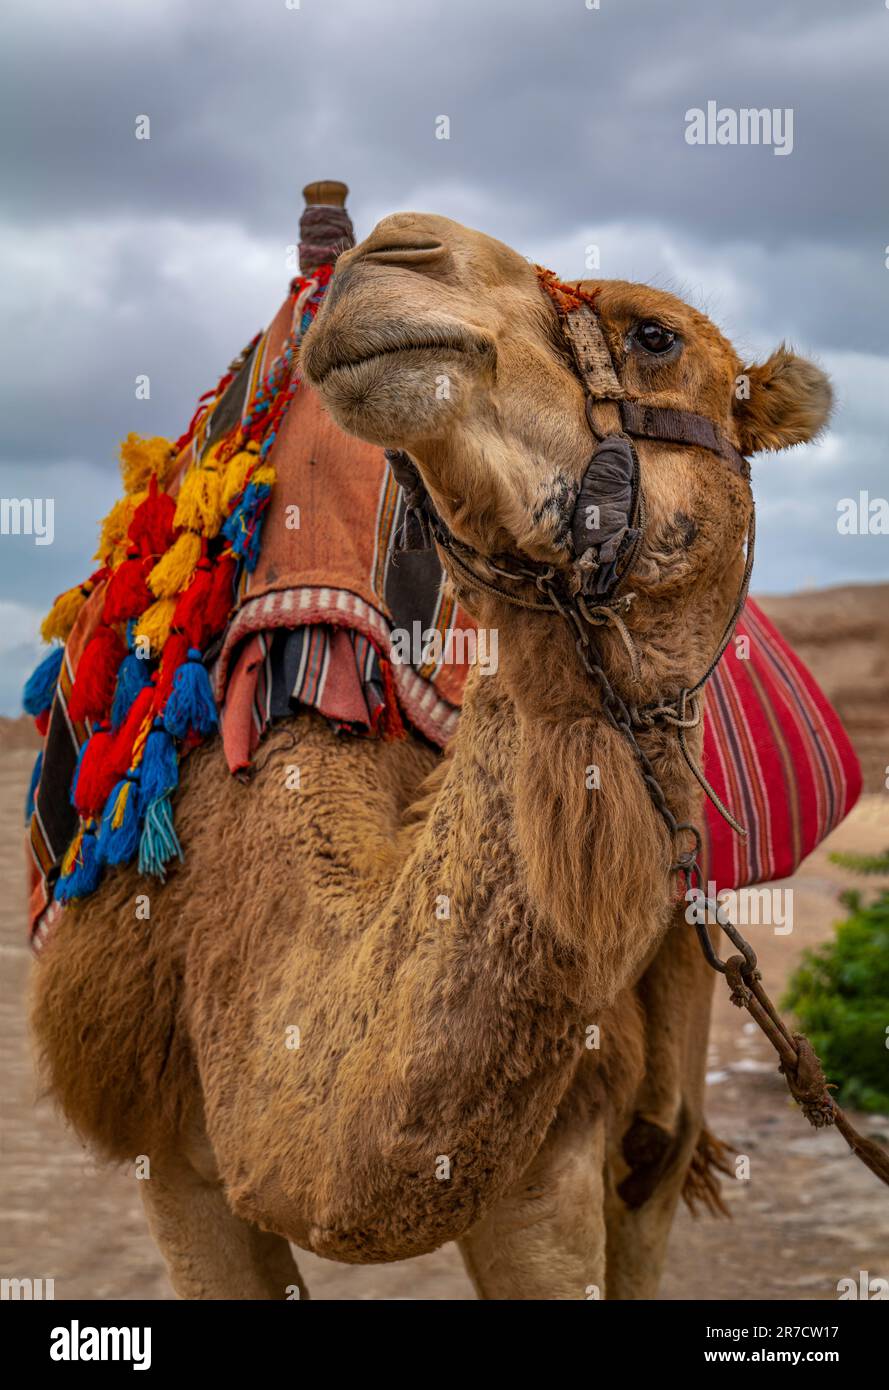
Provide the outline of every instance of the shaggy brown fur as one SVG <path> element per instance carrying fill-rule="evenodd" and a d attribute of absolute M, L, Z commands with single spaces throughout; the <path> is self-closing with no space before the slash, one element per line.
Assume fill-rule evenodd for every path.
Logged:
<path fill-rule="evenodd" d="M 406 1258 L 457 1237 L 483 1297 L 588 1297 L 593 1286 L 617 1297 L 653 1295 L 671 1218 L 699 1134 L 710 983 L 692 934 L 674 909 L 670 846 L 628 746 L 607 724 L 565 629 L 548 617 L 507 607 L 463 584 L 462 601 L 501 637 L 499 672 L 470 678 L 458 735 L 443 761 L 419 744 L 337 739 L 319 718 L 304 714 L 270 736 L 261 773 L 246 788 L 228 778 L 218 746 L 189 757 L 178 806 L 186 862 L 150 893 L 151 921 L 134 918 L 144 881 L 124 870 L 96 898 L 66 913 L 37 970 L 33 1019 L 52 1088 L 74 1124 L 108 1158 L 153 1157 L 152 1180 L 143 1185 L 152 1227 L 184 1297 L 283 1297 L 282 1280 L 299 1281 L 283 1240 L 350 1262 Z M 339 423 L 364 438 L 408 449 L 451 530 L 484 552 L 510 550 L 565 564 L 564 499 L 573 497 L 592 450 L 580 391 L 531 268 L 507 247 L 443 219 L 402 213 L 341 259 L 332 288 L 304 347 L 303 367 Z M 737 591 L 750 488 L 703 451 L 643 443 L 640 452 L 649 522 L 630 586 L 636 594 L 629 620 L 643 663 L 635 685 L 622 646 L 603 634 L 602 659 L 619 691 L 639 703 L 691 684 L 707 665 Z M 707 319 L 661 291 L 605 281 L 598 303 L 625 388 L 644 399 L 707 413 L 738 442 L 752 437 L 734 402 L 738 357 Z M 699 792 L 669 735 L 652 731 L 644 742 L 676 816 L 697 817 Z M 818 424 L 823 378 L 803 368 L 783 372 L 777 408 L 757 406 L 779 433 L 781 413 Z M 638 320 L 655 318 L 676 329 L 680 346 L 663 361 L 645 355 L 633 335 Z M 301 789 L 291 791 L 287 771 L 298 764 Z M 664 1135 L 657 1154 L 641 1138 Z"/>

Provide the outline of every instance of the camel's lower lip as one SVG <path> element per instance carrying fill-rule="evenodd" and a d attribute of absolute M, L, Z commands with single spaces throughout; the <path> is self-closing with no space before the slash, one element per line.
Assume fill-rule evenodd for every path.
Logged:
<path fill-rule="evenodd" d="M 335 373 L 368 364 L 375 361 L 408 353 L 429 352 L 466 355 L 467 349 L 445 342 L 426 342 L 415 344 L 404 344 L 397 346 L 381 348 L 360 356 L 346 358 L 332 363 L 318 379 L 320 385 Z"/>

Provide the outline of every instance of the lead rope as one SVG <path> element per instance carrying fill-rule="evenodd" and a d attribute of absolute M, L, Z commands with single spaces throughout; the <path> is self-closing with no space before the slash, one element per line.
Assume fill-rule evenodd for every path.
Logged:
<path fill-rule="evenodd" d="M 680 751 L 693 774 L 720 814 L 740 834 L 746 834 L 705 778 L 686 745 L 685 730 L 698 726 L 702 716 L 698 696 L 730 643 L 747 595 L 753 561 L 755 529 L 752 517 L 747 541 L 747 556 L 738 596 L 713 660 L 694 686 L 682 690 L 675 702 L 661 702 L 640 711 L 626 704 L 615 690 L 595 656 L 589 633 L 594 625 L 612 624 L 626 646 L 635 676 L 638 672 L 638 656 L 630 634 L 615 605 L 588 606 L 580 596 L 564 602 L 557 589 L 555 569 L 548 566 L 537 572 L 522 566 L 510 572 L 485 559 L 489 569 L 506 580 L 532 579 L 544 602 L 526 598 L 479 576 L 460 554 L 462 548 L 433 511 L 428 517 L 432 533 L 467 582 L 514 605 L 536 611 L 555 611 L 575 634 L 575 645 L 581 664 L 598 689 L 605 717 L 635 753 L 648 794 L 675 846 L 683 834 L 691 836 L 691 848 L 678 854 L 669 872 L 684 876 L 687 893 L 702 882 L 699 858 L 702 847 L 701 831 L 691 822 L 678 822 L 670 809 L 652 763 L 636 736 L 636 728 L 650 728 L 659 721 L 676 728 Z M 834 1124 L 852 1152 L 883 1182 L 889 1186 L 889 1155 L 876 1143 L 860 1134 L 832 1096 L 815 1049 L 803 1034 L 791 1034 L 763 986 L 755 951 L 718 903 L 706 898 L 694 904 L 694 926 L 706 960 L 714 970 L 725 976 L 733 1005 L 744 1008 L 772 1045 L 779 1058 L 779 1069 L 808 1122 L 817 1128 Z M 713 947 L 707 928 L 707 914 L 712 911 L 719 927 L 739 952 L 723 961 Z M 632 594 L 618 601 L 628 607 Z"/>
<path fill-rule="evenodd" d="M 876 1143 L 857 1132 L 843 1109 L 833 1100 L 818 1055 L 805 1035 L 790 1033 L 763 986 L 755 952 L 719 904 L 707 899 L 695 904 L 695 928 L 707 962 L 727 979 L 732 1004 L 745 1008 L 779 1055 L 779 1070 L 808 1121 L 816 1128 L 834 1124 L 854 1154 L 882 1181 L 889 1186 L 889 1155 Z M 602 667 L 592 658 L 589 637 L 574 609 L 564 608 L 550 580 L 540 576 L 537 583 L 548 590 L 553 605 L 577 632 L 575 645 L 583 667 L 598 686 L 606 718 L 630 745 L 636 755 L 653 805 L 664 821 L 674 845 L 683 831 L 691 835 L 694 847 L 678 855 L 670 870 L 685 876 L 687 890 L 702 880 L 699 859 L 702 841 L 699 829 L 691 823 L 678 823 L 669 806 L 651 762 L 636 738 L 630 709 L 612 687 Z M 714 910 L 718 925 L 740 952 L 723 962 L 714 949 L 707 930 L 707 910 Z M 746 596 L 752 562 L 748 556 L 739 599 L 720 647 L 720 655 L 725 651 Z M 695 687 L 682 693 L 679 704 L 684 708 L 686 696 L 697 693 L 716 667 L 718 656 Z M 694 772 L 696 766 L 686 752 L 686 759 Z M 679 724 L 680 744 L 683 728 L 692 724 Z"/>

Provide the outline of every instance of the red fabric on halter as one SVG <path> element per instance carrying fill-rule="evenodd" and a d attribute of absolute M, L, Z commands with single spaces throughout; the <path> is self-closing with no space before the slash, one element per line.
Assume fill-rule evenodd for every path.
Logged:
<path fill-rule="evenodd" d="M 585 305 L 595 312 L 595 303 L 599 293 L 598 288 L 591 293 L 581 289 L 580 282 L 570 285 L 563 282 L 551 271 L 536 264 L 534 268 L 541 287 L 552 300 L 560 314 L 564 315 L 573 310 Z"/>

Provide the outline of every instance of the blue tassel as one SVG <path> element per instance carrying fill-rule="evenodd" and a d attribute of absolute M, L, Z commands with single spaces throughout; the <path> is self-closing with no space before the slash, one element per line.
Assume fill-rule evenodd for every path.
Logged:
<path fill-rule="evenodd" d="M 190 648 L 186 662 L 177 670 L 164 713 L 164 722 L 168 731 L 177 738 L 184 738 L 191 731 L 203 736 L 217 726 L 217 712 L 208 674 L 202 663 L 200 652 L 195 648 Z"/>
<path fill-rule="evenodd" d="M 101 879 L 103 868 L 95 827 L 91 825 L 85 829 L 76 861 L 70 873 L 57 879 L 54 894 L 55 898 L 62 904 L 87 896 L 95 891 Z"/>
<path fill-rule="evenodd" d="M 28 827 L 34 811 L 35 796 L 41 773 L 43 761 L 43 750 L 41 749 L 37 755 L 33 768 L 26 800 L 25 823 Z"/>
<path fill-rule="evenodd" d="M 245 489 L 241 500 L 224 524 L 222 530 L 223 535 L 231 542 L 232 552 L 243 560 L 246 569 L 250 572 L 254 570 L 258 560 L 262 521 L 257 514 L 270 495 L 270 485 L 249 483 Z"/>
<path fill-rule="evenodd" d="M 182 849 L 174 828 L 170 795 L 164 795 L 150 803 L 146 812 L 139 847 L 138 867 L 141 873 L 154 875 L 164 880 L 166 876 L 166 865 L 174 858 L 183 859 Z"/>
<path fill-rule="evenodd" d="M 140 782 L 143 804 L 148 805 L 175 790 L 178 785 L 178 757 L 173 737 L 166 731 L 162 719 L 156 719 L 147 738 L 140 768 L 141 774 Z"/>
<path fill-rule="evenodd" d="M 64 656 L 64 646 L 55 646 L 40 663 L 29 678 L 23 690 L 23 705 L 25 712 L 32 716 L 37 717 L 50 707 L 54 696 Z"/>
<path fill-rule="evenodd" d="M 123 661 L 119 667 L 116 688 L 111 713 L 111 725 L 115 731 L 120 727 L 141 690 L 151 683 L 151 675 L 148 669 L 149 662 L 131 652 Z"/>
<path fill-rule="evenodd" d="M 180 843 L 174 830 L 171 797 L 178 784 L 178 756 L 173 738 L 165 728 L 163 720 L 157 718 L 147 739 L 141 766 L 141 787 L 143 804 L 147 806 L 139 846 L 139 871 L 165 879 L 165 866 L 171 859 L 183 857 Z"/>
<path fill-rule="evenodd" d="M 140 795 L 138 769 L 129 773 L 114 788 L 105 805 L 98 837 L 98 852 L 102 861 L 110 865 L 126 864 L 135 857 L 139 847 Z M 120 826 L 116 827 L 112 824 L 120 797 L 129 784 L 130 788 Z"/>

